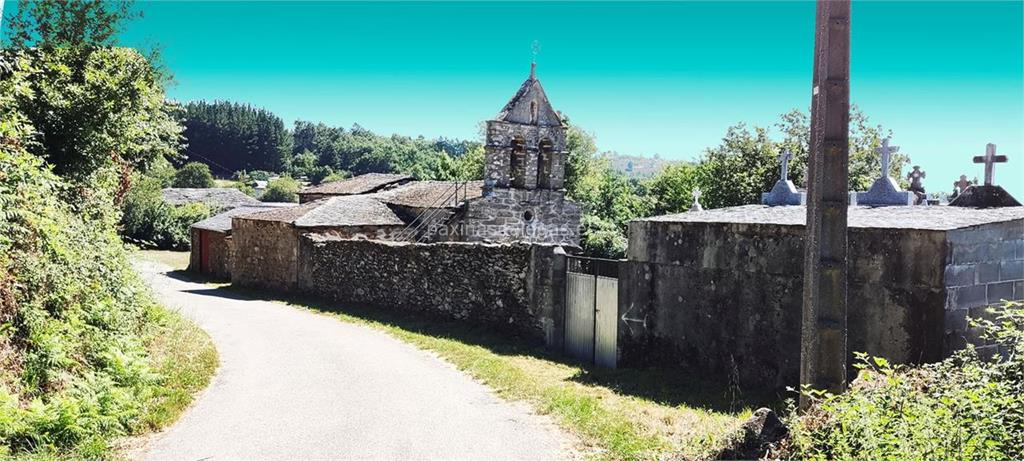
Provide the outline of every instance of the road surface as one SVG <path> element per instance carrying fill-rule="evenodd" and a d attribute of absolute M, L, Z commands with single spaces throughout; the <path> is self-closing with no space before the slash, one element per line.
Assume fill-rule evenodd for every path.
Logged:
<path fill-rule="evenodd" d="M 137 266 L 163 302 L 197 321 L 211 336 L 219 352 L 221 365 L 210 386 L 174 426 L 150 439 L 135 457 L 148 460 L 309 460 L 332 459 L 391 460 L 528 460 L 565 459 L 570 448 L 565 438 L 547 418 L 533 414 L 523 405 L 506 402 L 444 361 L 371 328 L 351 324 L 276 303 L 249 299 L 230 291 L 186 281 L 164 273 L 168 267 L 142 261 Z"/>

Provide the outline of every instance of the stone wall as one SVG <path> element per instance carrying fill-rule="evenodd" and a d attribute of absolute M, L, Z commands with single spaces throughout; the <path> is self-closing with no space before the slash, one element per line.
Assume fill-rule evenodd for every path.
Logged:
<path fill-rule="evenodd" d="M 512 187 L 511 162 L 513 154 L 513 140 L 519 139 L 523 142 L 525 168 L 522 188 L 533 189 L 538 187 L 538 159 L 540 155 L 542 141 L 550 141 L 550 172 L 548 188 L 557 190 L 564 187 L 564 178 L 566 155 L 564 127 L 555 126 L 525 125 L 493 120 L 487 122 L 485 162 L 485 178 L 495 181 L 497 187 Z"/>
<path fill-rule="evenodd" d="M 564 192 L 552 190 L 531 190 L 496 188 L 489 195 L 471 200 L 467 203 L 466 209 L 458 221 L 463 228 L 461 232 L 465 241 L 487 241 L 498 242 L 527 241 L 579 246 L 580 209 L 577 204 L 565 198 Z"/>
<path fill-rule="evenodd" d="M 945 283 L 947 287 L 946 310 L 946 353 L 962 348 L 968 342 L 977 345 L 980 352 L 993 352 L 995 346 L 986 343 L 979 336 L 980 330 L 968 326 L 967 317 L 983 317 L 986 305 L 999 303 L 1002 299 L 1015 300 L 1024 299 L 1024 221 L 1012 221 L 953 230 L 948 233 L 948 241 L 950 250 L 947 254 L 945 272 Z"/>
<path fill-rule="evenodd" d="M 737 374 L 745 387 L 780 388 L 798 384 L 799 375 L 803 248 L 803 226 L 725 223 L 635 221 L 630 224 L 629 261 L 623 264 L 620 276 L 620 314 L 637 321 L 620 323 L 620 359 L 624 364 L 649 362 L 688 366 L 722 376 Z M 864 351 L 898 362 L 926 362 L 942 358 L 945 292 L 943 274 L 947 248 L 945 232 L 901 229 L 850 228 L 849 350 Z"/>
<path fill-rule="evenodd" d="M 556 315 L 561 315 L 559 291 L 551 284 L 558 282 L 550 276 L 557 262 L 553 246 L 518 244 L 480 244 L 449 242 L 423 244 L 344 239 L 317 235 L 305 235 L 301 240 L 298 276 L 299 288 L 303 292 L 346 303 L 375 306 L 384 309 L 405 309 L 424 312 L 512 331 L 539 338 L 556 338 Z"/>
<path fill-rule="evenodd" d="M 242 286 L 274 290 L 291 291 L 296 287 L 298 248 L 298 233 L 289 222 L 236 218 L 232 219 L 232 236 L 233 244 L 231 276 L 232 283 Z"/>

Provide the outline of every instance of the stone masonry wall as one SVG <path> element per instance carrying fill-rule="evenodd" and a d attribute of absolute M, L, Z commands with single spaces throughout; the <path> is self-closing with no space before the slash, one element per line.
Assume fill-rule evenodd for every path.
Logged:
<path fill-rule="evenodd" d="M 620 272 L 620 315 L 632 320 L 620 322 L 620 362 L 627 363 L 655 362 L 687 366 L 722 376 L 737 375 L 744 386 L 772 389 L 798 384 L 799 372 L 803 250 L 803 226 L 723 223 L 688 223 L 639 221 L 631 223 L 628 257 Z M 850 230 L 849 350 L 864 351 L 898 362 L 921 362 L 941 359 L 943 346 L 945 236 L 943 232 L 854 228 Z"/>
<path fill-rule="evenodd" d="M 551 142 L 552 148 L 550 179 L 550 188 L 556 190 L 564 187 L 564 176 L 566 156 L 564 128 L 558 127 L 516 124 L 500 121 L 487 121 L 487 141 L 485 157 L 485 178 L 494 180 L 497 187 L 509 187 L 513 184 L 510 176 L 513 139 L 519 138 L 524 142 L 525 152 L 525 189 L 533 189 L 537 187 L 539 145 L 543 139 Z"/>
<path fill-rule="evenodd" d="M 292 291 L 296 285 L 298 249 L 298 234 L 290 223 L 283 222 L 234 218 L 232 222 L 232 233 L 233 247 L 231 277 L 232 283 L 240 286 L 285 291 Z"/>
<path fill-rule="evenodd" d="M 466 241 L 490 241 L 495 242 L 528 241 L 579 246 L 580 209 L 577 204 L 565 198 L 564 192 L 551 190 L 530 190 L 495 188 L 490 195 L 470 200 L 458 221 L 461 226 L 460 233 Z"/>
<path fill-rule="evenodd" d="M 301 239 L 298 282 L 303 292 L 347 303 L 375 306 L 384 309 L 404 309 L 424 312 L 512 331 L 539 338 L 555 338 L 555 313 L 553 280 L 545 275 L 551 272 L 555 247 L 523 244 L 478 244 L 451 242 L 425 244 L 344 239 L 308 234 Z"/>
<path fill-rule="evenodd" d="M 955 230 L 948 233 L 948 249 L 945 272 L 945 283 L 947 287 L 946 309 L 945 350 L 948 353 L 963 347 L 969 342 L 979 347 L 979 352 L 993 352 L 995 347 L 979 337 L 980 330 L 968 326 L 968 317 L 984 317 L 986 307 L 1004 300 L 1024 300 L 1024 221 L 1011 221 Z"/>

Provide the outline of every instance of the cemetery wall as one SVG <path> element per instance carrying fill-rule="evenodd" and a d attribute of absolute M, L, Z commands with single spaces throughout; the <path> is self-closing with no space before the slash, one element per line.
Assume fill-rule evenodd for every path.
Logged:
<path fill-rule="evenodd" d="M 976 345 L 982 353 L 993 353 L 996 346 L 986 343 L 980 336 L 980 329 L 969 327 L 967 317 L 986 317 L 985 307 L 1005 299 L 1012 300 L 1024 299 L 1024 220 L 1018 220 L 959 229 L 948 232 L 949 251 L 944 275 L 947 288 L 946 309 L 946 338 L 945 351 L 949 353 L 963 347 L 968 343 Z"/>
<path fill-rule="evenodd" d="M 739 380 L 744 387 L 779 388 L 798 384 L 799 374 L 803 262 L 803 225 L 637 221 L 630 223 L 629 255 L 620 272 L 620 315 L 626 318 L 619 326 L 620 362 L 626 365 L 650 364 L 680 365 Z M 864 351 L 898 362 L 926 362 L 941 359 L 944 348 L 944 307 L 947 296 L 943 283 L 947 249 L 945 232 L 901 229 L 850 228 L 849 350 Z"/>
<path fill-rule="evenodd" d="M 559 279 L 564 258 L 559 258 L 554 245 L 506 244 L 488 244 L 455 242 L 421 243 L 345 239 L 331 236 L 305 235 L 300 240 L 298 275 L 298 287 L 302 292 L 350 304 L 374 306 L 383 309 L 407 309 L 494 327 L 546 340 L 550 344 L 561 336 L 555 330 L 557 316 L 561 316 Z"/>

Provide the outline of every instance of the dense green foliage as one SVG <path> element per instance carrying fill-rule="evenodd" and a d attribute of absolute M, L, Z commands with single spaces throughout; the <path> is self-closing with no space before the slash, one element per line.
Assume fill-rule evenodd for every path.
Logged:
<path fill-rule="evenodd" d="M 206 164 L 198 162 L 188 162 L 174 174 L 173 181 L 173 187 L 180 188 L 210 188 L 215 187 L 215 182 L 209 167 Z"/>
<path fill-rule="evenodd" d="M 111 438 L 140 430 L 165 419 L 153 418 L 154 411 L 169 415 L 178 410 L 164 404 L 174 375 L 160 372 L 170 368 L 148 355 L 156 329 L 168 325 L 164 311 L 153 303 L 143 282 L 132 269 L 128 251 L 115 231 L 120 215 L 118 203 L 128 189 L 132 170 L 154 169 L 156 187 L 168 178 L 165 157 L 176 154 L 181 129 L 174 117 L 175 108 L 164 101 L 161 74 L 135 50 L 95 46 L 111 44 L 118 22 L 126 17 L 127 6 L 97 1 L 48 0 L 20 3 L 18 16 L 7 18 L 15 47 L 0 51 L 0 457 L 28 454 L 73 459 L 107 457 Z"/>
<path fill-rule="evenodd" d="M 827 460 L 878 459 L 947 459 L 980 460 L 1024 459 L 1024 313 L 1024 304 L 1007 303 L 993 310 L 994 321 L 981 321 L 980 326 L 989 340 L 1002 346 L 1004 354 L 987 360 L 980 358 L 974 348 L 969 348 L 940 363 L 914 368 L 890 365 L 885 359 L 860 355 L 860 375 L 851 390 L 841 395 L 807 391 L 818 400 L 813 410 L 793 420 L 794 434 L 791 451 L 786 457 Z"/>
<path fill-rule="evenodd" d="M 298 192 L 300 189 L 300 184 L 295 180 L 289 177 L 285 176 L 270 182 L 260 199 L 265 202 L 298 202 Z"/>
<path fill-rule="evenodd" d="M 189 160 L 207 163 L 221 177 L 240 170 L 256 170 L 285 171 L 291 160 L 291 137 L 280 118 L 269 111 L 242 104 L 224 101 L 207 102 L 200 101 L 188 103 L 185 107 L 185 136 L 188 146 L 185 152 Z"/>
<path fill-rule="evenodd" d="M 175 206 L 168 204 L 161 196 L 162 186 L 159 179 L 143 175 L 136 175 L 133 180 L 133 184 L 122 205 L 121 234 L 127 241 L 146 248 L 185 250 L 189 249 L 191 243 L 189 230 L 191 225 L 210 216 L 212 211 L 208 206 L 198 203 Z"/>

